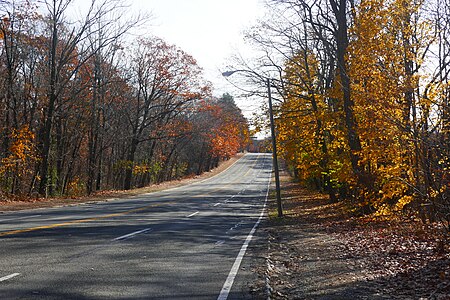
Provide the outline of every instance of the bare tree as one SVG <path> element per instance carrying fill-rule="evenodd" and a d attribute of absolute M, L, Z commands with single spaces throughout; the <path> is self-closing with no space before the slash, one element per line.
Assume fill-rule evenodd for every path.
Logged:
<path fill-rule="evenodd" d="M 129 95 L 132 106 L 125 112 L 130 130 L 129 135 L 129 146 L 126 159 L 129 165 L 126 170 L 124 189 L 131 189 L 133 166 L 137 149 L 142 142 L 152 139 L 152 131 L 159 125 L 163 125 L 183 110 L 187 104 L 202 97 L 202 87 L 199 83 L 201 71 L 192 57 L 173 46 L 169 46 L 161 40 L 156 38 L 140 40 L 131 60 L 129 77 L 134 91 Z"/>
<path fill-rule="evenodd" d="M 39 192 L 42 196 L 47 194 L 47 188 L 50 187 L 48 180 L 50 153 L 54 115 L 63 93 L 72 79 L 83 65 L 92 57 L 96 55 L 102 49 L 113 43 L 131 28 L 141 21 L 141 18 L 125 23 L 117 23 L 116 19 L 112 17 L 124 8 L 118 0 L 107 0 L 100 2 L 93 0 L 84 19 L 76 26 L 68 29 L 65 14 L 72 0 L 45 0 L 44 4 L 48 11 L 49 41 L 49 66 L 48 101 L 45 111 L 45 119 L 41 133 L 42 143 L 41 147 L 42 155 L 42 161 L 40 169 L 40 178 Z M 101 35 L 101 39 L 97 40 L 97 44 L 92 44 L 92 38 Z"/>

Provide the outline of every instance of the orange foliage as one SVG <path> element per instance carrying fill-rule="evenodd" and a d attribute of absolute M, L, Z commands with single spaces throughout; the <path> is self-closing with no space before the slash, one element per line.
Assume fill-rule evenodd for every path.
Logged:
<path fill-rule="evenodd" d="M 220 100 L 216 102 L 211 102 L 203 101 L 198 111 L 207 113 L 211 119 L 209 123 L 210 131 L 206 134 L 210 142 L 210 151 L 214 156 L 224 158 L 229 158 L 241 150 L 248 144 L 250 135 L 247 123 L 240 110 L 235 105 L 234 101 L 223 101 Z"/>
<path fill-rule="evenodd" d="M 35 136 L 31 131 L 28 126 L 24 126 L 17 130 L 13 130 L 10 136 L 12 140 L 11 146 L 9 148 L 10 153 L 8 157 L 2 159 L 0 167 L 0 174 L 4 174 L 9 171 L 16 170 L 19 177 L 30 171 L 29 167 L 31 163 L 36 161 L 37 159 L 35 151 L 35 147 L 33 141 Z"/>

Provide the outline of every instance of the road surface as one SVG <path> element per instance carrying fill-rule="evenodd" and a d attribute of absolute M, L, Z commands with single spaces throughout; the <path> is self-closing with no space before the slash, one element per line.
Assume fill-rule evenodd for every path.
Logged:
<path fill-rule="evenodd" d="M 125 200 L 117 200 L 66 207 L 39 209 L 0 214 L 0 299 L 238 299 L 242 296 L 237 279 L 244 272 L 241 261 L 257 225 L 263 215 L 271 174 L 271 156 L 267 154 L 247 154 L 224 172 L 200 182 L 160 192 L 141 195 Z"/>

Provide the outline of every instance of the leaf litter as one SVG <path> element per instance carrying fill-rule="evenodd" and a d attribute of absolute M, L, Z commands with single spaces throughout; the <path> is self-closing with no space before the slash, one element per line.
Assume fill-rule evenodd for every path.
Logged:
<path fill-rule="evenodd" d="M 268 236 L 267 269 L 260 268 L 258 272 L 265 272 L 267 287 L 271 299 L 418 299 L 443 300 L 450 299 L 450 257 L 448 237 L 438 224 L 424 224 L 410 218 L 395 217 L 382 219 L 373 217 L 355 217 L 350 214 L 343 203 L 330 203 L 327 196 L 301 187 L 285 174 L 282 176 L 284 217 L 280 219 L 276 217 L 276 204 L 273 198 L 270 203 L 269 218 L 262 229 Z"/>

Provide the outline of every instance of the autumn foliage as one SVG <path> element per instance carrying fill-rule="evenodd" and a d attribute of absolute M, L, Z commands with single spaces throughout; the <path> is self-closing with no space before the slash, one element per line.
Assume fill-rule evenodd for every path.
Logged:
<path fill-rule="evenodd" d="M 201 110 L 209 115 L 210 119 L 214 120 L 209 126 L 209 132 L 206 134 L 210 141 L 210 145 L 209 145 L 211 153 L 217 157 L 226 158 L 230 158 L 238 152 L 243 150 L 249 142 L 249 131 L 247 123 L 240 110 L 235 104 L 232 97 L 226 93 L 224 96 L 216 101 L 207 103 L 205 102 Z"/>
<path fill-rule="evenodd" d="M 249 35 L 250 39 L 265 50 L 270 59 L 263 58 L 262 70 L 270 66 L 280 74 L 279 80 L 274 81 L 282 101 L 277 107 L 276 118 L 280 151 L 292 170 L 300 180 L 329 194 L 332 201 L 346 200 L 354 212 L 387 215 L 394 213 L 416 214 L 426 221 L 440 220 L 450 225 L 450 202 L 449 69 L 450 52 L 448 15 L 450 5 L 447 1 L 367 0 L 356 2 L 337 0 L 309 2 L 297 0 L 293 1 L 274 1 L 271 5 L 274 21 L 265 23 Z"/>
<path fill-rule="evenodd" d="M 243 149 L 248 137 L 247 122 L 229 94 L 218 100 L 211 95 L 211 86 L 203 77 L 203 72 L 194 58 L 179 48 L 153 36 L 140 37 L 125 43 L 123 37 L 133 27 L 142 24 L 142 19 L 125 19 L 120 1 L 96 1 L 79 23 L 71 20 L 67 13 L 72 1 L 47 0 L 43 1 L 2 1 L 0 11 L 0 185 L 2 194 L 29 196 L 51 196 L 88 194 L 107 189 L 129 189 L 206 171 Z"/>

